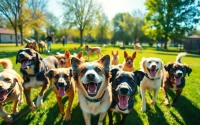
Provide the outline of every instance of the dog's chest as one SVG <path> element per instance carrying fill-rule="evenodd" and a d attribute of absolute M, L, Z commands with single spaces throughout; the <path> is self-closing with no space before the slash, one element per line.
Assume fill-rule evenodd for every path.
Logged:
<path fill-rule="evenodd" d="M 149 90 L 153 89 L 157 89 L 161 87 L 161 79 L 151 80 L 149 80 L 149 79 L 145 77 L 142 81 L 141 84 L 142 87 L 148 89 Z"/>
<path fill-rule="evenodd" d="M 29 87 L 33 88 L 37 88 L 43 85 L 44 83 L 44 81 L 39 81 L 35 78 L 37 77 L 31 77 L 29 81 L 30 82 L 25 82 L 24 85 L 25 88 L 29 88 Z"/>

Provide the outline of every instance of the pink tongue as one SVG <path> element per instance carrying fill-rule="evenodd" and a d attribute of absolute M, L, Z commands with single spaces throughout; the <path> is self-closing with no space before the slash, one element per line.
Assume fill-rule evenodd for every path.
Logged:
<path fill-rule="evenodd" d="M 96 93 L 97 87 L 97 85 L 95 84 L 88 84 L 88 93 L 92 94 Z"/>
<path fill-rule="evenodd" d="M 30 62 L 28 61 L 23 61 L 21 68 L 27 68 L 28 63 Z"/>
<path fill-rule="evenodd" d="M 128 96 L 120 96 L 119 94 L 119 106 L 122 110 L 123 109 L 127 108 L 128 104 Z"/>
<path fill-rule="evenodd" d="M 2 91 L 0 91 L 0 99 L 4 99 L 6 96 L 6 91 L 4 90 Z"/>
<path fill-rule="evenodd" d="M 151 77 L 155 77 L 156 75 L 156 69 L 151 69 L 149 70 L 150 72 Z"/>
<path fill-rule="evenodd" d="M 59 87 L 59 92 L 58 92 L 60 97 L 64 96 L 65 92 L 64 87 Z"/>
<path fill-rule="evenodd" d="M 178 85 L 180 85 L 181 81 L 181 77 L 175 77 L 175 83 Z"/>

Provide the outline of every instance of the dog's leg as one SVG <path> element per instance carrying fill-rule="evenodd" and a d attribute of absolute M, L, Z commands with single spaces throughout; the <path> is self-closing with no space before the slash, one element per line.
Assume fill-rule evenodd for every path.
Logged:
<path fill-rule="evenodd" d="M 49 84 L 44 84 L 42 87 L 42 89 L 39 94 L 36 102 L 36 106 L 38 107 L 42 105 L 43 103 L 43 98 L 46 91 L 49 87 Z"/>
<path fill-rule="evenodd" d="M 59 106 L 60 112 L 63 116 L 64 113 L 64 107 L 62 103 L 62 97 L 60 97 L 57 95 L 56 94 L 56 98 Z"/>
<path fill-rule="evenodd" d="M 128 114 L 123 114 L 122 118 L 120 122 L 120 125 L 124 125 L 125 118 L 126 118 Z"/>
<path fill-rule="evenodd" d="M 35 104 L 33 104 L 35 103 L 31 101 L 30 96 L 31 89 L 29 88 L 24 88 L 24 92 L 26 100 L 27 103 L 31 110 L 35 110 L 36 108 Z"/>
<path fill-rule="evenodd" d="M 154 95 L 153 99 L 151 103 L 151 105 L 155 105 L 157 97 L 158 91 L 160 90 L 156 89 L 154 91 Z"/>
<path fill-rule="evenodd" d="M 181 93 L 182 93 L 182 89 L 178 89 L 177 91 L 176 89 L 176 94 L 174 100 L 173 98 L 172 106 L 175 107 L 176 105 L 176 103 Z"/>
<path fill-rule="evenodd" d="M 113 112 L 109 110 L 108 112 L 109 120 L 109 125 L 113 125 L 113 121 L 112 116 L 113 118 L 112 113 Z"/>
<path fill-rule="evenodd" d="M 74 99 L 74 90 L 72 90 L 73 92 L 71 95 L 70 93 L 68 100 L 69 98 L 68 106 L 66 111 L 66 115 L 65 120 L 67 121 L 71 120 L 71 116 L 70 112 L 72 104 Z"/>
<path fill-rule="evenodd" d="M 106 113 L 100 113 L 98 124 L 99 125 L 103 125 L 103 121 L 106 115 Z"/>
<path fill-rule="evenodd" d="M 162 92 L 163 90 L 164 96 L 165 102 L 164 102 L 166 106 L 170 106 L 170 103 L 168 97 L 167 91 L 168 89 L 164 87 L 162 87 Z"/>
<path fill-rule="evenodd" d="M 13 103 L 12 111 L 13 115 L 16 115 L 18 113 L 18 109 L 17 109 L 19 101 L 20 100 L 14 100 Z"/>
<path fill-rule="evenodd" d="M 91 114 L 87 113 L 83 111 L 83 114 L 86 125 L 91 125 L 90 121 L 91 119 Z"/>
<path fill-rule="evenodd" d="M 3 107 L 1 103 L 0 105 L 0 117 L 2 117 L 6 122 L 10 122 L 14 119 L 11 117 L 12 116 L 7 114 L 3 111 Z"/>
<path fill-rule="evenodd" d="M 140 90 L 142 98 L 142 109 L 141 109 L 144 113 L 146 110 L 146 104 L 145 93 L 145 89 L 142 88 L 142 86 L 140 86 Z"/>

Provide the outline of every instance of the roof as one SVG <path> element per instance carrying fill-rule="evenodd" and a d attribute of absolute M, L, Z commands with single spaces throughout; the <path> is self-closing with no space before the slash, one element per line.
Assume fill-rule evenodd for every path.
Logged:
<path fill-rule="evenodd" d="M 200 37 L 199 35 L 194 35 L 186 37 L 186 39 L 190 38 L 195 39 L 199 39 Z"/>
<path fill-rule="evenodd" d="M 14 34 L 14 30 L 9 29 L 5 28 L 0 28 L 0 34 Z M 18 32 L 18 34 L 19 34 L 19 33 Z"/>

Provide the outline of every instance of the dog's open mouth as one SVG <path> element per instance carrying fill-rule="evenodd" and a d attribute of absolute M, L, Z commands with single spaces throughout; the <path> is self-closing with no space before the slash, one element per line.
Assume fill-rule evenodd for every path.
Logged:
<path fill-rule="evenodd" d="M 0 90 L 0 101 L 2 101 L 6 99 L 8 94 L 10 91 L 10 89 L 6 90 Z"/>
<path fill-rule="evenodd" d="M 20 60 L 21 64 L 21 68 L 23 69 L 27 69 L 27 67 L 30 62 L 28 59 L 22 59 Z"/>
<path fill-rule="evenodd" d="M 175 82 L 178 86 L 179 85 L 181 84 L 181 76 L 176 76 L 175 78 L 174 76 Z"/>
<path fill-rule="evenodd" d="M 99 89 L 101 85 L 101 81 L 100 83 L 89 82 L 91 83 L 83 84 L 83 85 L 85 88 L 89 96 L 93 97 L 97 95 L 95 94 L 97 94 Z"/>
<path fill-rule="evenodd" d="M 148 69 L 149 73 L 150 73 L 151 77 L 155 77 L 158 70 L 159 69 L 154 68 L 152 69 Z"/>
<path fill-rule="evenodd" d="M 65 95 L 65 87 L 58 87 L 59 90 L 58 91 L 59 96 L 62 97 Z"/>
<path fill-rule="evenodd" d="M 64 67 L 65 63 L 66 62 L 62 61 L 60 63 L 61 67 Z"/>
<path fill-rule="evenodd" d="M 119 99 L 118 106 L 120 110 L 126 110 L 128 107 L 129 96 L 122 95 L 118 95 L 118 101 Z"/>

